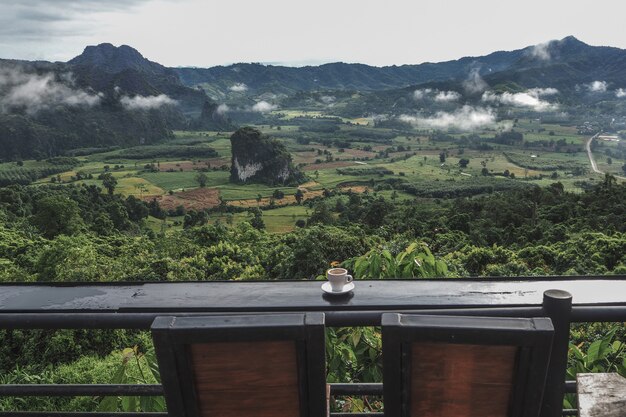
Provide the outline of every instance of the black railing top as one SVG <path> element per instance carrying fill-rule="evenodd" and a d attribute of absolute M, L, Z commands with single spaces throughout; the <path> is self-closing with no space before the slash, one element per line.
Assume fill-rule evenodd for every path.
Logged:
<path fill-rule="evenodd" d="M 321 290 L 321 281 L 178 282 L 103 284 L 0 284 L 0 314 L 13 313 L 56 313 L 91 312 L 95 313 L 226 312 L 317 311 L 374 311 L 465 308 L 524 307 L 541 306 L 543 292 L 549 289 L 562 289 L 572 294 L 574 306 L 626 306 L 626 276 L 610 277 L 545 277 L 502 279 L 378 280 L 358 280 L 354 292 L 344 296 L 327 296 Z"/>

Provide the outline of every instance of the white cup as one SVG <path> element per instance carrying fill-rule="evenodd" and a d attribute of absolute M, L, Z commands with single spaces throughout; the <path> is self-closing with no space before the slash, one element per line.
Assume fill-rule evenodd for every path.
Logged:
<path fill-rule="evenodd" d="M 347 274 L 347 270 L 343 268 L 332 268 L 327 271 L 327 278 L 330 283 L 331 288 L 333 292 L 341 292 L 347 284 L 353 281 L 353 277 Z"/>

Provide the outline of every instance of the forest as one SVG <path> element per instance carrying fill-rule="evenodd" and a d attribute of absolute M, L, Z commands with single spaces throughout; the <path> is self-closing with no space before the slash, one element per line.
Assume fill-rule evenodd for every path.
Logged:
<path fill-rule="evenodd" d="M 0 280 L 4 282 L 108 281 L 318 279 L 330 265 L 343 265 L 354 271 L 356 279 L 477 276 L 600 275 L 626 274 L 626 187 L 607 175 L 602 183 L 581 193 L 566 192 L 561 184 L 443 200 L 430 200 L 411 205 L 376 193 L 333 192 L 299 203 L 310 207 L 311 217 L 292 232 L 279 234 L 265 232 L 262 211 L 250 208 L 247 220 L 236 225 L 218 221 L 207 225 L 208 216 L 178 231 L 156 232 L 146 225 L 147 216 L 164 216 L 158 203 L 104 192 L 97 186 L 48 185 L 37 187 L 14 185 L 0 189 L 0 257 L 2 264 Z M 63 331 L 19 330 L 1 332 L 0 369 L 4 383 L 53 382 L 107 383 L 117 381 L 155 381 L 150 369 L 151 345 L 148 333 L 127 331 Z M 339 329 L 328 334 L 334 340 L 329 345 L 330 381 L 375 381 L 380 379 L 380 335 L 371 327 L 353 330 Z M 0 409 L 59 408 L 64 410 L 127 409 L 160 409 L 163 400 L 145 398 L 143 404 L 118 403 L 96 398 L 19 400 L 10 398 L 0 401 Z M 606 326 L 598 325 L 572 332 L 582 358 L 594 333 L 612 341 L 623 334 L 623 328 L 609 330 Z M 623 373 L 623 365 L 612 360 L 623 351 L 612 347 L 592 364 L 574 359 L 571 366 L 615 366 Z M 421 258 L 423 266 L 406 268 L 406 259 Z M 355 398 L 336 406 L 358 410 Z M 233 211 L 234 207 L 218 206 L 213 211 Z"/>

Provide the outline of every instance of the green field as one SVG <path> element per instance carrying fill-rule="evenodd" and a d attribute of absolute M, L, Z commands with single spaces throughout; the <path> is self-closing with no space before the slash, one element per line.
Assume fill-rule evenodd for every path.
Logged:
<path fill-rule="evenodd" d="M 523 134 L 523 142 L 516 145 L 495 143 L 493 130 L 477 131 L 470 146 L 465 142 L 467 133 L 452 133 L 447 136 L 433 138 L 426 132 L 397 132 L 392 129 L 376 129 L 369 118 L 355 119 L 323 119 L 323 112 L 293 109 L 277 111 L 283 121 L 293 121 L 293 125 L 261 125 L 260 129 L 283 143 L 291 154 L 295 165 L 299 165 L 310 180 L 303 187 L 306 199 L 322 196 L 322 190 L 372 191 L 387 199 L 406 200 L 428 196 L 465 194 L 502 186 L 548 185 L 558 180 L 569 191 L 580 191 L 581 184 L 603 180 L 601 175 L 592 173 L 584 146 L 587 136 L 577 134 L 576 128 L 523 119 L 517 121 L 515 130 Z M 103 186 L 99 175 L 108 171 L 117 179 L 116 193 L 136 196 L 145 199 L 173 194 L 182 198 L 173 204 L 185 204 L 187 193 L 200 187 L 197 178 L 200 169 L 205 171 L 207 196 L 206 208 L 215 207 L 218 195 L 221 200 L 240 208 L 267 206 L 275 190 L 280 190 L 286 197 L 278 202 L 279 208 L 264 211 L 264 219 L 269 231 L 278 232 L 293 230 L 296 220 L 308 218 L 310 209 L 303 206 L 279 206 L 293 203 L 297 187 L 275 187 L 262 184 L 237 184 L 230 182 L 229 162 L 231 155 L 229 132 L 197 132 L 177 131 L 173 140 L 168 143 L 92 154 L 78 157 L 79 164 L 70 169 L 35 180 L 37 184 L 54 183 Z M 622 167 L 626 161 L 622 143 L 604 141 L 597 144 L 594 155 L 600 170 L 616 175 L 623 174 Z M 0 172 L 11 173 L 17 170 L 40 170 L 47 165 L 45 161 L 24 161 L 22 167 L 14 163 L 0 163 Z M 177 220 L 168 217 L 164 227 L 162 220 L 150 219 L 147 224 L 155 231 L 181 227 L 182 217 Z M 340 127 L 332 132 L 303 131 L 300 126 L 309 123 L 333 123 Z M 249 218 L 249 213 L 236 213 L 232 216 L 212 215 L 211 219 L 236 224 Z M 213 149 L 218 156 L 207 159 L 206 155 L 193 155 L 194 148 L 203 152 L 207 149 Z M 462 159 L 468 160 L 465 168 L 458 165 Z M 477 150 L 476 144 L 485 144 L 485 150 Z M 445 153 L 445 163 L 439 158 Z"/>

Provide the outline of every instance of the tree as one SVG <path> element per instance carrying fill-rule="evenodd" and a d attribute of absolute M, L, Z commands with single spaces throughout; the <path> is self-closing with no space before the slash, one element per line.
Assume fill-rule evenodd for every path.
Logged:
<path fill-rule="evenodd" d="M 297 202 L 297 204 L 301 204 L 302 200 L 303 200 L 304 194 L 301 189 L 298 188 L 294 196 Z M 626 165 L 625 166 L 626 168 Z"/>
<path fill-rule="evenodd" d="M 266 227 L 262 217 L 262 212 L 260 209 L 256 208 L 250 211 L 253 215 L 252 220 L 251 218 L 250 223 L 255 229 L 259 230 L 263 230 Z"/>
<path fill-rule="evenodd" d="M 112 195 L 118 183 L 117 179 L 109 172 L 108 172 L 101 175 L 100 178 L 103 182 L 103 186 L 107 189 L 109 195 Z"/>
<path fill-rule="evenodd" d="M 284 193 L 283 191 L 279 189 L 275 189 L 273 192 L 272 197 L 275 199 L 283 199 L 284 197 Z"/>
<path fill-rule="evenodd" d="M 623 172 L 626 174 L 626 165 L 625 163 L 622 167 Z"/>
<path fill-rule="evenodd" d="M 192 210 L 185 215 L 183 225 L 184 229 L 196 226 L 201 226 L 207 223 L 209 219 L 208 214 L 204 211 L 194 211 Z"/>
<path fill-rule="evenodd" d="M 445 163 L 446 159 L 446 155 L 445 152 L 441 152 L 439 155 L 440 164 L 441 163 Z"/>
<path fill-rule="evenodd" d="M 206 185 L 208 180 L 208 176 L 203 172 L 198 173 L 195 178 L 201 188 L 204 188 Z"/>
<path fill-rule="evenodd" d="M 461 168 L 466 168 L 470 161 L 468 159 L 464 158 L 461 158 L 458 163 Z"/>
<path fill-rule="evenodd" d="M 80 230 L 83 224 L 78 205 L 76 202 L 66 197 L 58 195 L 54 195 L 43 198 L 36 203 L 36 211 L 32 220 L 33 224 L 38 227 L 45 237 L 51 239 L 58 235 L 62 234 L 71 235 Z"/>
<path fill-rule="evenodd" d="M 325 202 L 321 201 L 316 204 L 312 214 L 308 220 L 307 225 L 319 224 L 330 224 L 334 223 L 334 219 L 330 210 L 328 206 Z"/>

